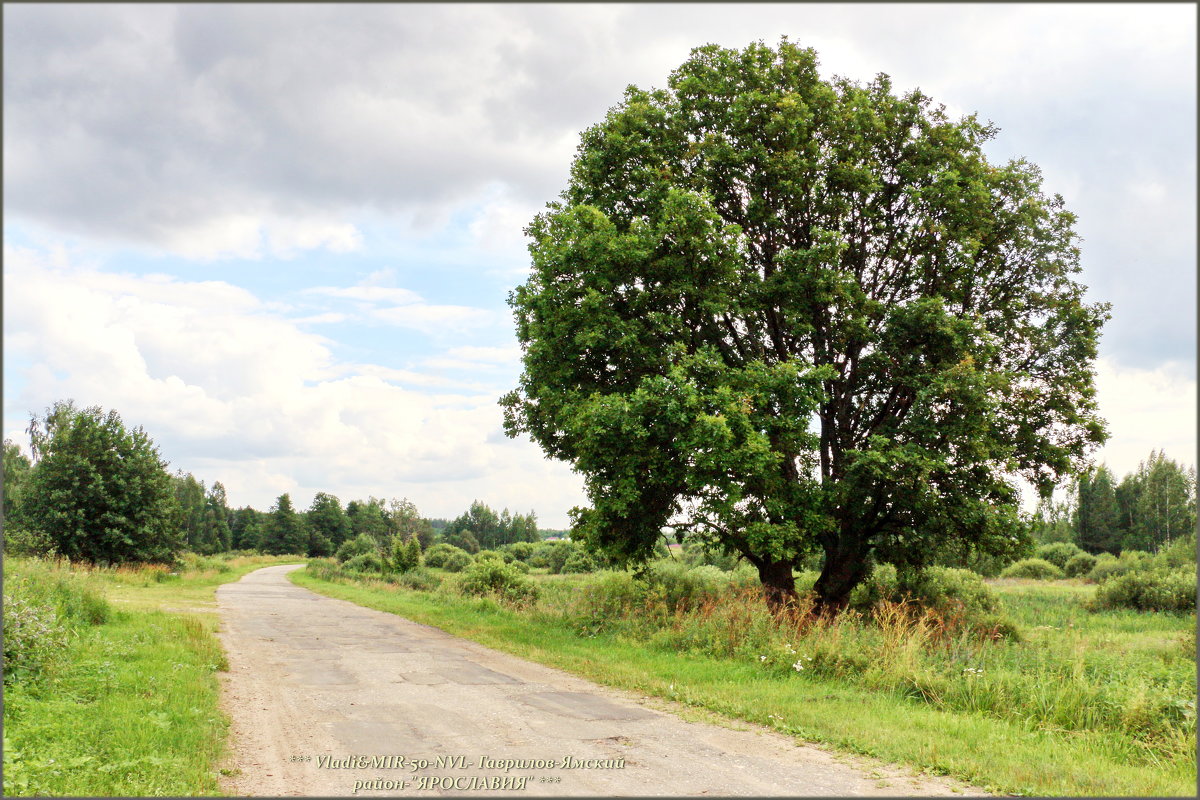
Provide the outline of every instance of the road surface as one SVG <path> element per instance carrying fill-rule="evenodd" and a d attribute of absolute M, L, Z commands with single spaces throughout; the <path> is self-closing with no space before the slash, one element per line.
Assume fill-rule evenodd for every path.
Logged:
<path fill-rule="evenodd" d="M 602 687 L 566 673 L 507 655 L 399 617 L 316 594 L 289 582 L 285 574 L 297 566 L 263 568 L 217 590 L 222 639 L 230 666 L 223 680 L 223 706 L 233 721 L 223 790 L 241 796 L 418 796 L 441 795 L 512 796 L 824 796 L 985 794 L 968 786 L 792 743 L 792 738 L 750 725 L 740 730 L 684 720 L 662 710 L 668 704 Z"/>

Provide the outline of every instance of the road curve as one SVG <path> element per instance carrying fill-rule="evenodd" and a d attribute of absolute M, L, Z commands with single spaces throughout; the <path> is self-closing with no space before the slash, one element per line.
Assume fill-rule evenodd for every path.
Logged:
<path fill-rule="evenodd" d="M 322 596 L 290 583 L 285 574 L 297 566 L 275 566 L 259 570 L 217 589 L 222 641 L 230 667 L 223 679 L 223 706 L 232 720 L 230 757 L 221 789 L 240 796 L 406 796 L 410 795 L 565 796 L 823 796 L 984 794 L 968 786 L 831 754 L 763 729 L 737 730 L 686 721 L 643 704 L 647 701 L 490 649 L 400 617 Z"/>

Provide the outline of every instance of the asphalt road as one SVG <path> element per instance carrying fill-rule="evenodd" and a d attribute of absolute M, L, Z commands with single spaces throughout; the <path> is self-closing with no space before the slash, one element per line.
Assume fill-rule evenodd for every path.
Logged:
<path fill-rule="evenodd" d="M 748 725 L 739 730 L 683 720 L 662 709 L 667 704 L 602 687 L 563 672 L 513 657 L 405 619 L 316 594 L 290 583 L 285 576 L 295 565 L 263 568 L 217 590 L 222 639 L 231 667 L 223 679 L 223 705 L 233 722 L 223 790 L 235 795 L 372 796 L 445 795 L 590 796 L 823 796 L 984 794 L 970 787 L 796 744 L 789 737 Z"/>

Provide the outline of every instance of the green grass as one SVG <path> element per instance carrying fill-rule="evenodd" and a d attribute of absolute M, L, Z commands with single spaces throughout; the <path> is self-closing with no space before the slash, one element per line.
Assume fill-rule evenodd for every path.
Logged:
<path fill-rule="evenodd" d="M 1148 731 L 1127 728 L 1120 713 L 1133 712 L 1128 721 L 1137 724 L 1139 691 L 1176 692 L 1183 677 L 1190 676 L 1186 696 L 1194 698 L 1195 665 L 1182 644 L 1195 617 L 1089 614 L 1077 603 L 1092 587 L 1000 586 L 1009 611 L 1027 630 L 1026 641 L 968 647 L 914 647 L 857 624 L 780 641 L 745 640 L 746 619 L 740 620 L 742 641 L 721 640 L 738 625 L 721 626 L 714 621 L 658 620 L 656 633 L 644 621 L 630 627 L 580 624 L 570 613 L 574 589 L 588 584 L 585 575 L 542 581 L 543 601 L 524 611 L 450 593 L 403 591 L 379 582 L 360 584 L 320 580 L 302 571 L 290 574 L 293 582 L 336 597 L 400 615 L 541 663 L 562 668 L 602 683 L 652 695 L 796 735 L 802 739 L 957 778 L 1003 793 L 1043 795 L 1194 795 L 1196 777 L 1194 705 L 1190 723 L 1170 727 L 1164 739 L 1155 719 L 1142 720 Z M 847 660 L 843 670 L 835 670 L 837 649 L 868 654 L 893 645 L 892 661 L 882 665 Z M 795 656 L 778 646 L 830 657 L 825 675 L 812 668 L 800 674 L 787 667 Z M 1083 701 L 1097 697 L 1121 700 L 1120 710 L 1088 715 Z M 963 662 L 983 670 L 982 675 L 962 677 Z M 940 696 L 947 685 L 958 692 L 957 699 Z"/>
<path fill-rule="evenodd" d="M 9 796 L 192 796 L 217 794 L 216 765 L 223 753 L 227 721 L 219 710 L 217 672 L 225 667 L 224 655 L 215 636 L 216 614 L 167 612 L 162 608 L 215 608 L 215 587 L 263 566 L 296 560 L 270 557 L 242 557 L 229 560 L 209 558 L 174 577 L 159 569 L 84 570 L 59 563 L 10 558 L 4 564 L 6 595 L 24 580 L 27 595 L 39 586 L 62 581 L 107 598 L 112 609 L 103 623 L 69 625 L 67 645 L 39 675 L 14 681 L 4 688 L 4 795 Z"/>

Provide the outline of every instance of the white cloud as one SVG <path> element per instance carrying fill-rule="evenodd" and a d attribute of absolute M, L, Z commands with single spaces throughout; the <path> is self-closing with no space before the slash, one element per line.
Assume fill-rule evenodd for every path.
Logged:
<path fill-rule="evenodd" d="M 391 325 L 413 329 L 431 335 L 452 331 L 462 331 L 486 325 L 495 321 L 495 314 L 488 310 L 466 306 L 429 304 L 417 293 L 407 289 L 381 286 L 374 282 L 386 279 L 390 274 L 387 270 L 370 275 L 367 283 L 351 287 L 314 287 L 304 291 L 309 294 L 359 301 L 360 312 L 367 318 Z"/>
<path fill-rule="evenodd" d="M 360 285 L 351 287 L 315 287 L 305 290 L 305 293 L 325 295 L 331 297 L 359 300 L 368 303 L 410 304 L 422 302 L 422 298 L 416 293 L 407 289 L 387 287 L 375 285 Z"/>
<path fill-rule="evenodd" d="M 1139 462 L 1144 461 L 1152 450 L 1164 450 L 1169 458 L 1195 466 L 1197 447 L 1197 386 L 1195 378 L 1186 375 L 1181 365 L 1165 365 L 1156 369 L 1141 369 L 1120 365 L 1102 358 L 1097 365 L 1097 396 L 1102 415 L 1109 421 L 1110 440 L 1095 456 L 1096 463 L 1105 462 L 1119 477 L 1136 469 Z"/>
<path fill-rule="evenodd" d="M 200 479 L 225 483 L 232 502 L 267 509 L 279 493 L 288 490 L 302 507 L 316 491 L 331 491 L 346 500 L 368 495 L 410 497 L 427 515 L 458 515 L 477 497 L 499 506 L 533 507 L 554 524 L 565 523 L 565 509 L 582 501 L 579 480 L 563 465 L 546 464 L 539 450 L 528 442 L 503 442 L 496 392 L 462 382 L 455 386 L 429 373 L 336 362 L 324 338 L 303 331 L 244 290 L 221 282 L 191 282 L 159 276 L 140 277 L 54 264 L 38 252 L 6 246 L 5 344 L 23 380 L 17 394 L 8 386 L 5 398 L 5 434 L 23 442 L 26 415 L 65 398 L 118 410 L 127 423 L 145 426 L 173 467 L 192 471 Z M 493 361 L 502 357 L 501 348 L 466 348 L 464 352 Z M 539 491 L 523 488 L 522 470 Z M 405 388 L 423 383 L 441 393 Z"/>

